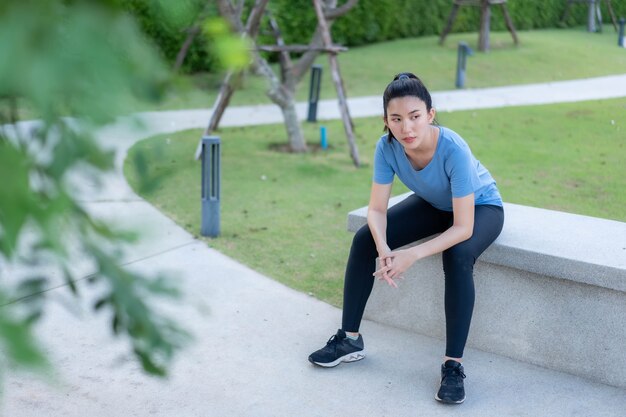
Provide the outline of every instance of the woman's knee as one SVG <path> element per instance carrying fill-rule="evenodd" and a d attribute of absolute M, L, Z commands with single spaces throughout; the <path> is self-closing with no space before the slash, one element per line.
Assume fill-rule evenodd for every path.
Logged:
<path fill-rule="evenodd" d="M 449 258 L 465 262 L 469 261 L 473 262 L 474 258 L 474 248 L 470 241 L 461 242 L 451 247 L 444 251 L 444 255 L 448 256 Z"/>
<path fill-rule="evenodd" d="M 443 252 L 443 268 L 446 275 L 451 274 L 467 272 L 472 273 L 476 258 L 472 246 L 465 242 L 461 242 Z"/>
<path fill-rule="evenodd" d="M 352 249 L 362 253 L 373 253 L 377 254 L 375 243 L 372 235 L 368 225 L 365 225 L 356 232 L 352 242 Z"/>

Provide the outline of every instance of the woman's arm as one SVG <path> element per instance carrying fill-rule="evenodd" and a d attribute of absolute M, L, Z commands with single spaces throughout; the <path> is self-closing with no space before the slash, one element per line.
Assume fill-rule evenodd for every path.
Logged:
<path fill-rule="evenodd" d="M 455 245 L 470 238 L 473 234 L 474 220 L 474 193 L 464 197 L 452 199 L 453 209 L 453 225 L 440 235 L 435 238 L 414 247 L 408 249 L 395 251 L 390 253 L 386 256 L 382 267 L 374 273 L 374 275 L 387 281 L 397 278 L 402 274 L 416 261 L 431 255 L 442 252 Z"/>
<path fill-rule="evenodd" d="M 381 252 L 381 249 L 387 248 L 386 238 L 387 212 L 388 204 L 391 193 L 392 184 L 381 184 L 373 183 L 372 186 L 368 207 L 367 222 L 379 252 Z"/>
<path fill-rule="evenodd" d="M 387 257 L 392 253 L 386 241 L 387 213 L 388 204 L 391 193 L 392 184 L 381 184 L 373 183 L 371 191 L 370 200 L 368 205 L 367 222 L 378 252 L 380 261 L 379 269 L 384 265 L 383 262 L 389 262 L 391 265 L 391 259 Z M 397 286 L 387 274 L 384 273 L 379 277 L 386 280 L 392 286 Z"/>

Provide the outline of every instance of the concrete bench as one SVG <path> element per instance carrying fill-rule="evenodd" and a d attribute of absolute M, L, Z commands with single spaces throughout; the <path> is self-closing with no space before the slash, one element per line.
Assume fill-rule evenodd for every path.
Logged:
<path fill-rule="evenodd" d="M 476 302 L 468 346 L 549 368 L 566 372 L 611 385 L 626 388 L 626 253 L 626 223 L 512 204 L 505 204 L 505 224 L 501 235 L 481 257 L 475 267 Z M 443 273 L 440 254 L 416 262 L 405 275 L 397 290 L 380 281 L 376 283 L 364 316 L 374 321 L 441 339 L 445 339 L 445 327 L 443 301 Z M 367 206 L 348 213 L 348 230 L 355 232 L 366 223 Z M 391 198 L 390 205 L 396 204 L 410 194 Z"/>

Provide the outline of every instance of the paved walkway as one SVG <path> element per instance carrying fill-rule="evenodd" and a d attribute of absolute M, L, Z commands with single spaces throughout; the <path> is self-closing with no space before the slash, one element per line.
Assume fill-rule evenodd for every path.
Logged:
<path fill-rule="evenodd" d="M 546 104 L 610 98 L 626 97 L 626 74 L 588 79 L 481 89 L 452 90 L 432 93 L 433 103 L 439 112 L 512 106 Z M 220 124 L 224 127 L 231 126 L 254 125 L 282 123 L 283 119 L 279 108 L 274 105 L 254 105 L 256 106 L 228 107 Z M 210 110 L 193 110 L 186 111 L 148 112 L 143 114 L 144 119 L 155 122 L 166 129 L 168 122 L 172 131 L 179 127 L 205 127 L 209 120 Z M 348 98 L 350 113 L 355 118 L 377 116 L 382 116 L 382 96 Z M 320 100 L 317 119 L 321 120 L 341 118 L 336 100 Z M 307 103 L 298 103 L 297 108 L 300 119 L 305 121 L 307 113 Z"/>
<path fill-rule="evenodd" d="M 312 366 L 305 360 L 310 351 L 321 346 L 340 324 L 340 310 L 284 286 L 205 246 L 132 192 L 121 175 L 121 164 L 127 149 L 139 138 L 154 134 L 204 126 L 210 116 L 207 110 L 141 114 L 147 128 L 140 132 L 122 121 L 99 132 L 101 142 L 118 150 L 118 172 L 105 178 L 103 185 L 79 183 L 85 204 L 94 215 L 120 225 L 137 227 L 145 231 L 140 242 L 127 250 L 121 262 L 141 272 L 169 271 L 177 277 L 186 293 L 185 301 L 173 310 L 178 320 L 195 334 L 195 342 L 178 358 L 167 381 L 145 377 L 130 356 L 125 342 L 110 338 L 106 316 L 92 316 L 86 296 L 82 308 L 66 308 L 64 289 L 50 291 L 51 308 L 37 329 L 58 372 L 51 384 L 26 375 L 13 373 L 5 378 L 0 415 L 8 417 L 55 416 L 95 417 L 158 416 L 398 416 L 625 416 L 626 391 L 473 349 L 466 350 L 467 402 L 459 407 L 442 406 L 433 399 L 444 342 L 365 321 L 363 327 L 369 354 L 364 361 L 323 370 Z M 433 94 L 439 110 L 520 105 L 626 96 L 626 75 L 578 81 Z M 228 109 L 223 125 L 271 123 L 281 120 L 271 105 Z M 380 115 L 380 98 L 351 99 L 350 108 L 354 117 Z M 335 103 L 321 103 L 320 118 L 338 117 Z M 93 271 L 77 260 L 76 268 L 84 277 Z"/>

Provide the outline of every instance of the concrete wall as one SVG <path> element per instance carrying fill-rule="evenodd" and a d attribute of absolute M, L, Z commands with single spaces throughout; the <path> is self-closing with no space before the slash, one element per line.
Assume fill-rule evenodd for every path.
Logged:
<path fill-rule="evenodd" d="M 505 225 L 502 234 L 477 262 L 475 269 L 476 302 L 468 346 L 503 355 L 534 364 L 566 372 L 626 389 L 626 263 L 626 223 L 516 205 L 506 204 L 505 209 Z M 417 262 L 406 274 L 398 290 L 378 281 L 365 312 L 367 319 L 443 339 L 446 335 L 443 305 L 443 274 L 440 254 Z M 366 207 L 349 213 L 349 229 L 354 232 L 365 223 Z M 406 196 L 399 196 L 392 204 Z"/>

